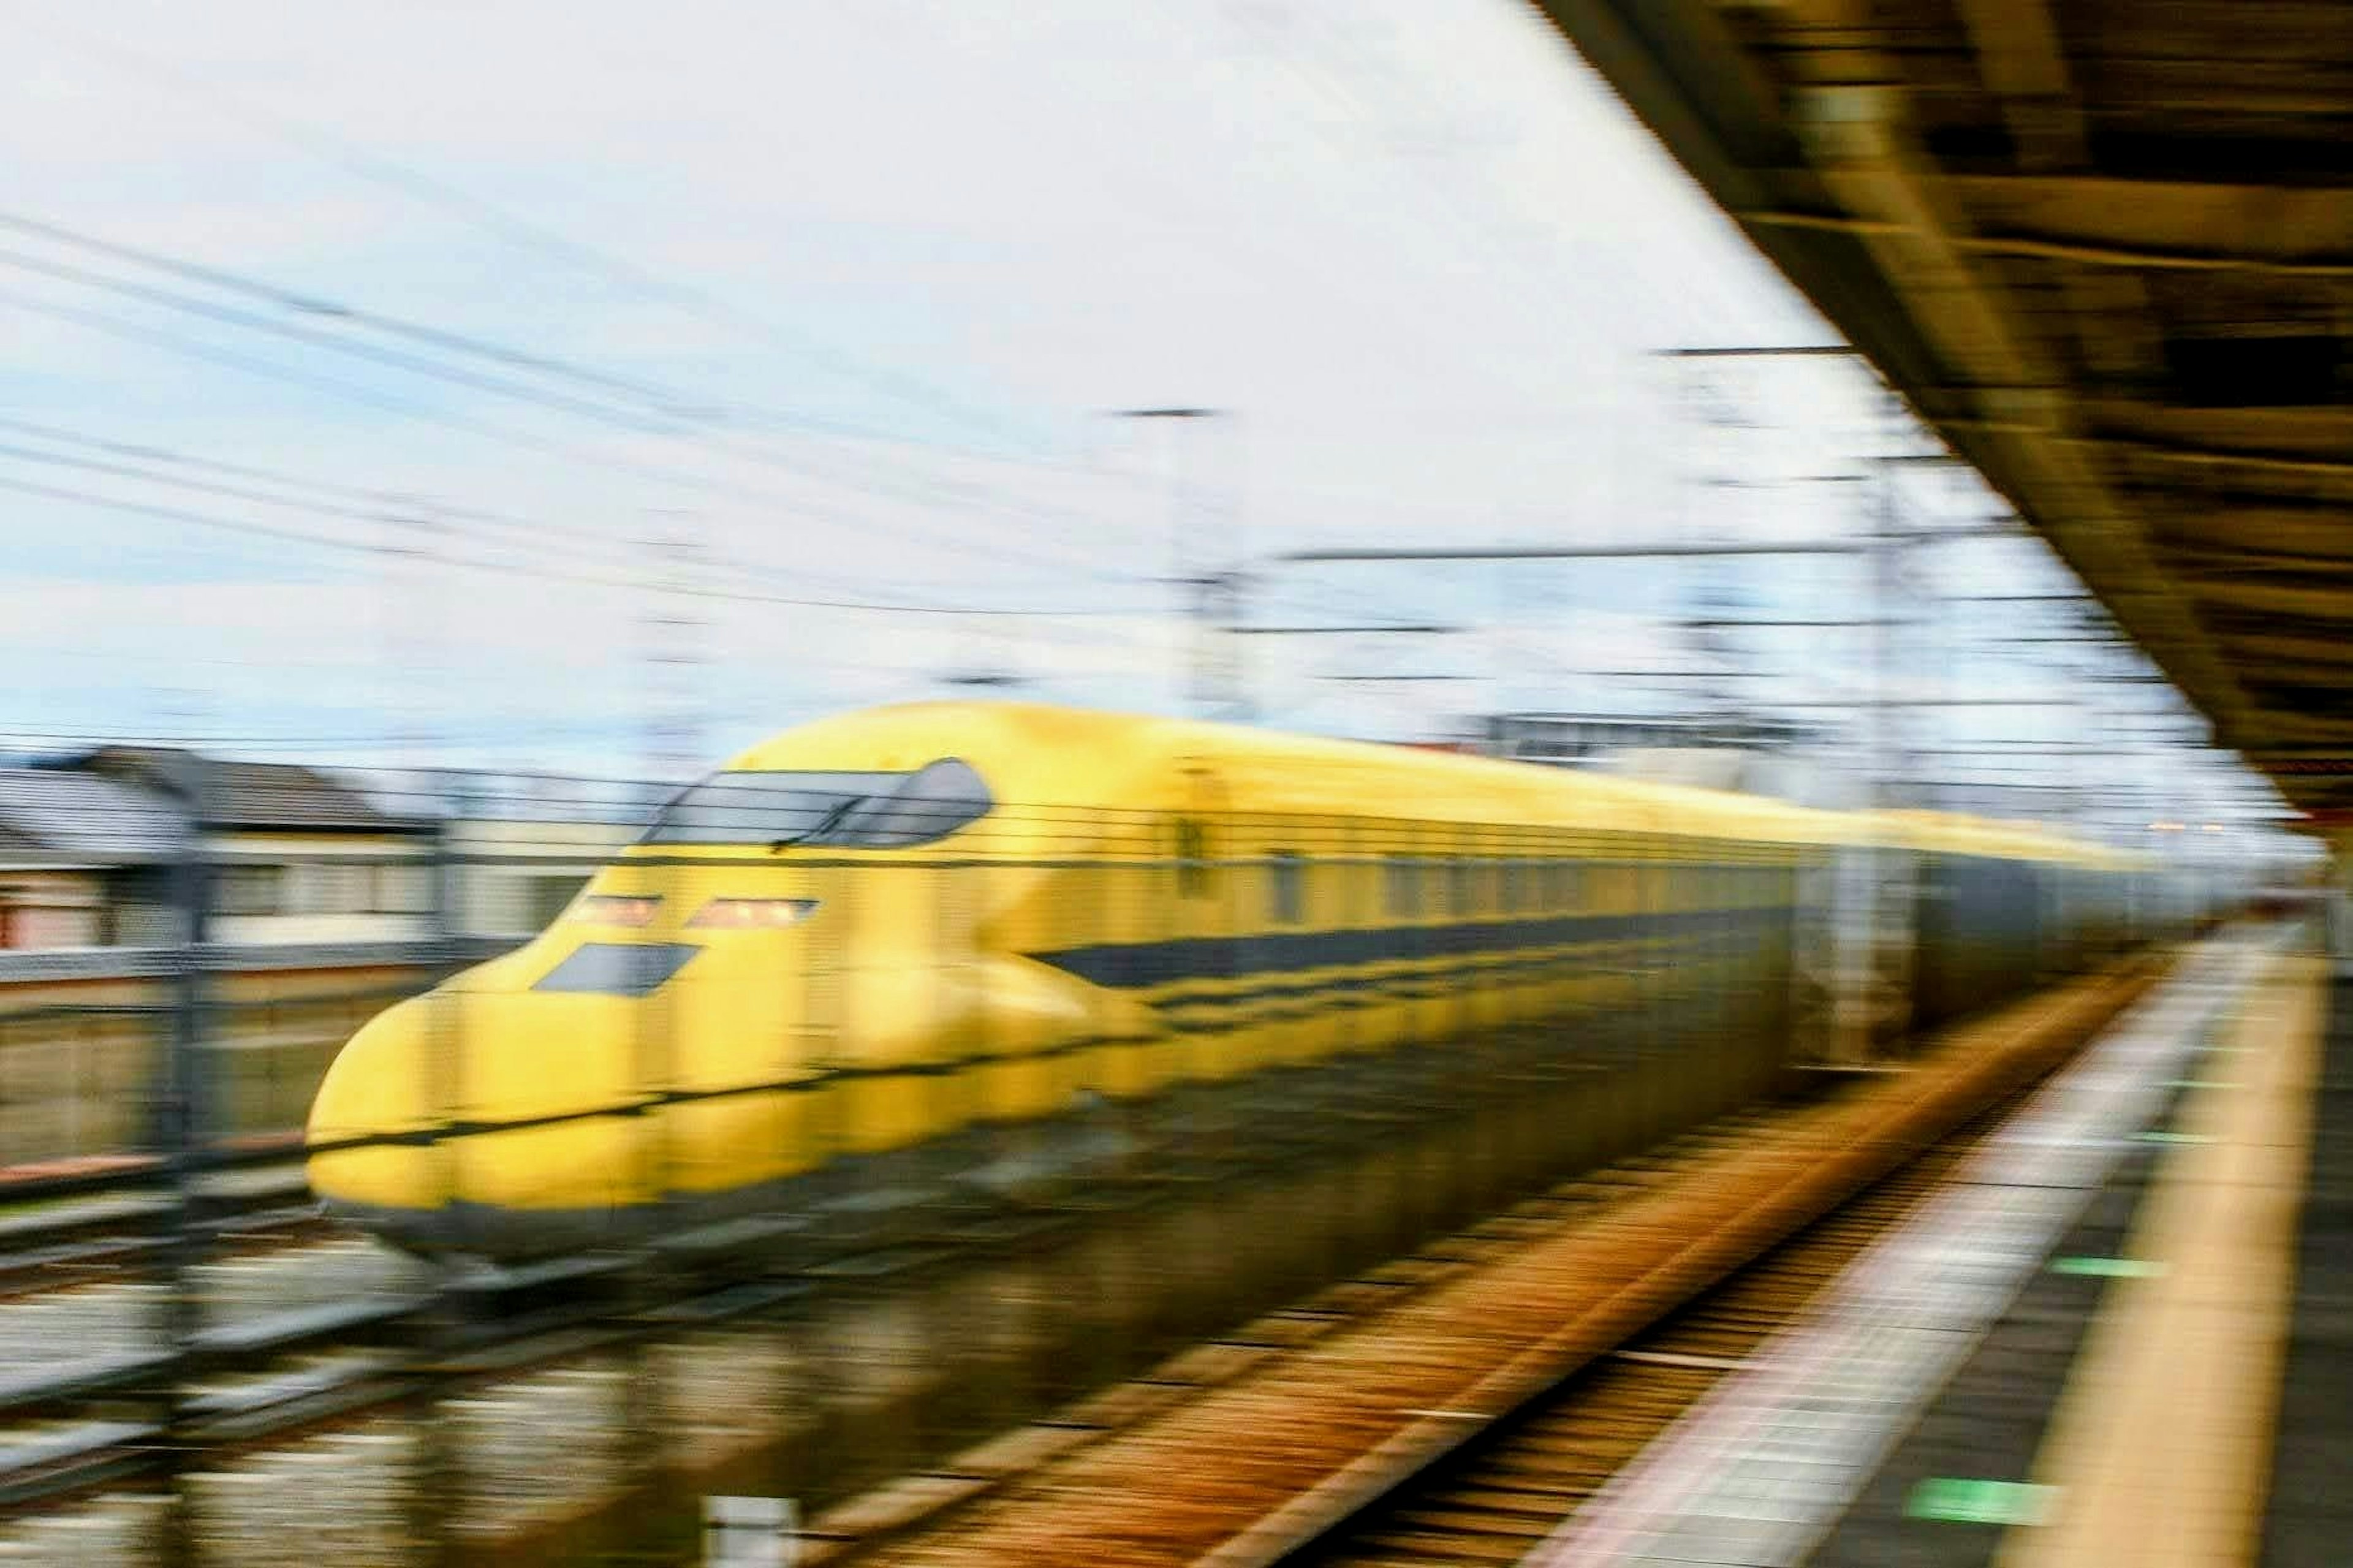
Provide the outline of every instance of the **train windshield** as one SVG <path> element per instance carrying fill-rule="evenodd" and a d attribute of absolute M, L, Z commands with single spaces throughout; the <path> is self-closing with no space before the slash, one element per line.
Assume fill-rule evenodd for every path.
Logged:
<path fill-rule="evenodd" d="M 906 847 L 943 837 L 987 814 L 995 802 L 978 773 L 958 759 L 944 759 L 910 773 L 739 771 L 720 773 L 678 795 L 639 841 L 648 844 L 704 844 L 859 847 Z"/>

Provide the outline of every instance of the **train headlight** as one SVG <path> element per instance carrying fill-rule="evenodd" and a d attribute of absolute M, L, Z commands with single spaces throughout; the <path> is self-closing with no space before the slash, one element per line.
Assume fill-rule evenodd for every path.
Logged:
<path fill-rule="evenodd" d="M 579 897 L 569 912 L 567 917 L 575 921 L 631 928 L 642 928 L 651 921 L 661 901 L 659 895 L 629 896 L 594 894 Z"/>
<path fill-rule="evenodd" d="M 704 904 L 686 923 L 690 929 L 773 929 L 794 925 L 808 916 L 818 906 L 818 900 L 803 899 L 714 899 Z"/>

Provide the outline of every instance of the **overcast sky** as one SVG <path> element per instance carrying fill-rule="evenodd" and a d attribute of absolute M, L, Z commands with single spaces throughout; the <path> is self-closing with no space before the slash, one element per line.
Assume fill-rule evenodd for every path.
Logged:
<path fill-rule="evenodd" d="M 130 732 L 214 736 L 224 749 L 361 758 L 411 732 L 446 759 L 632 773 L 662 689 L 691 693 L 703 756 L 830 708 L 952 690 L 952 676 L 1013 673 L 1042 698 L 1173 710 L 1183 700 L 1170 574 L 1247 559 L 1261 624 L 1461 623 L 1461 636 L 1247 638 L 1254 694 L 1271 721 L 1359 734 L 1418 734 L 1495 705 L 1642 710 L 1672 700 L 1613 672 L 1690 664 L 1662 622 L 1707 593 L 1798 617 L 1853 609 L 1852 569 L 1823 560 L 1694 571 L 1625 565 L 1281 567 L 1271 557 L 1315 547 L 1818 533 L 1852 521 L 1859 487 L 1797 480 L 1853 468 L 1879 437 L 1858 377 L 1818 364 L 1736 374 L 1702 397 L 1661 350 L 1831 337 L 1552 31 L 1514 0 L 1202 0 L 1160 6 L 1050 0 L 993 8 L 931 0 L 447 5 L 0 1 L 14 35 L 1 99 L 0 627 L 25 741 Z M 1825 696 L 1849 652 L 1832 633 L 1755 633 L 1754 647 Z M 1186 426 L 1118 420 L 1116 409 L 1176 405 L 1219 411 Z M 1972 569 L 2032 586 L 2031 550 L 2007 546 Z M 683 677 L 649 675 L 653 646 L 692 656 Z M 1190 506 L 1189 561 L 1171 552 L 1171 506 Z M 1703 403 L 1753 426 L 1712 430 Z"/>

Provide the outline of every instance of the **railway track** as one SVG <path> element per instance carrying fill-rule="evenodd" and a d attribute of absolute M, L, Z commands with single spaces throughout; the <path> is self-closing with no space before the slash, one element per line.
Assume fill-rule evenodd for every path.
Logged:
<path fill-rule="evenodd" d="M 1394 1568 L 1400 1563 L 1513 1563 L 1750 1352 L 1785 1326 L 1859 1254 L 1893 1226 L 2023 1097 L 2023 1090 L 1617 1350 L 1547 1399 L 1471 1443 L 1461 1455 L 1278 1560 L 1300 1568 Z M 1804 1110 L 1791 1103 L 1729 1116 L 1642 1154 L 1575 1177 L 1419 1252 L 1239 1329 L 1054 1417 L 1058 1441 L 1003 1444 L 1027 1462 L 1045 1461 L 1140 1424 L 1168 1408 L 1509 1254 L 1525 1239 L 1671 1188 L 1714 1158 Z M 942 1475 L 987 1471 L 990 1464 L 951 1461 L 940 1471 L 861 1498 L 815 1521 L 802 1559 L 812 1568 L 863 1562 L 874 1548 L 906 1531 L 923 1530 L 964 1500 L 939 1485 Z M 984 1493 L 987 1475 L 972 1473 L 968 1491 Z"/>
<path fill-rule="evenodd" d="M 1037 1231 L 977 1214 L 926 1235 L 850 1239 L 832 1260 L 813 1264 L 805 1250 L 767 1269 L 698 1271 L 690 1257 L 673 1257 L 654 1296 L 628 1258 L 578 1258 L 462 1279 L 332 1277 L 308 1244 L 214 1264 L 249 1275 L 243 1308 L 203 1325 L 206 1377 L 183 1387 L 179 1433 L 224 1464 L 312 1441 L 396 1444 L 399 1410 L 424 1388 L 459 1397 L 478 1426 L 514 1384 L 555 1385 L 563 1368 L 628 1347 L 747 1330 L 772 1309 L 823 1297 L 834 1277 L 915 1279 L 960 1257 L 1011 1255 L 1038 1244 Z M 1351 1338 L 1393 1307 L 1427 1302 L 1513 1258 L 1535 1238 L 1675 1198 L 1688 1172 L 1732 1156 L 1778 1117 L 1830 1112 L 1830 1105 L 1741 1114 L 1536 1196 L 1423 1250 L 1334 1286 L 997 1440 L 930 1467 L 903 1492 L 864 1493 L 816 1518 L 803 1557 L 810 1563 L 917 1544 L 947 1514 L 1233 1384 L 1254 1384 L 1314 1347 Z M 1630 1456 L 1642 1409 L 1661 1425 L 1837 1271 L 1830 1252 L 1802 1252 L 1844 1229 L 1846 1256 L 1867 1243 L 1857 1216 L 1922 1189 L 1961 1149 L 1951 1139 L 1773 1254 L 1793 1261 L 1753 1265 L 1659 1327 L 1627 1340 L 1569 1386 L 1592 1386 L 1630 1373 L 1623 1417 L 1587 1443 L 1592 1485 L 1616 1467 L 1599 1447 L 1606 1435 Z M 20 1380 L 0 1364 L 0 1507 L 43 1507 L 154 1469 L 161 1425 L 119 1414 L 170 1376 L 150 1337 L 111 1365 L 34 1362 Z M 1534 1490 L 1489 1479 L 1452 1494 L 1399 1493 L 1343 1526 L 1424 1534 L 1435 1519 L 1479 1563 L 1473 1515 L 1507 1542 L 1514 1514 L 1525 1547 Z M 1392 1542 L 1326 1531 L 1302 1545 L 1297 1561 L 1396 1561 Z M 1435 1488 L 1534 1418 L 1474 1440 L 1469 1458 L 1421 1474 Z M 2104 1011 L 2142 984 L 2130 978 L 2089 986 L 2080 1005 Z M 1029 1220 L 1049 1233 L 1090 1223 L 1085 1208 Z M 2020 1015 L 2052 1017 L 2077 1005 L 2055 997 Z M 521 1405 L 514 1431 L 544 1430 L 546 1422 Z M 344 1238 L 350 1266 L 366 1273 L 362 1243 Z M 737 1373 L 733 1401 L 752 1394 Z M 1405 1516 L 1418 1499 L 1431 1517 Z M 316 1284 L 289 1297 L 290 1280 Z"/>
<path fill-rule="evenodd" d="M 112 1185 L 51 1198 L 35 1197 L 0 1205 L 0 1310 L 9 1302 L 82 1286 L 119 1281 L 153 1268 L 154 1258 L 181 1239 L 174 1233 L 182 1216 L 174 1194 L 158 1187 L 153 1173 L 142 1172 Z M 333 1233 L 310 1195 L 300 1162 L 285 1161 L 219 1173 L 203 1184 L 200 1223 L 210 1248 L 233 1255 L 269 1251 L 322 1241 Z"/>
<path fill-rule="evenodd" d="M 814 1519 L 799 1560 L 806 1568 L 828 1568 L 856 1562 L 904 1533 L 922 1531 L 1010 1477 L 1134 1429 L 1164 1412 L 1278 1363 L 1286 1356 L 1356 1328 L 1511 1254 L 1531 1238 L 1672 1187 L 1692 1169 L 1736 1148 L 1799 1109 L 1792 1102 L 1734 1112 L 1648 1150 L 1561 1182 L 1403 1257 L 1396 1258 L 1205 1341 L 1026 1427 L 946 1459 L 935 1468 L 855 1497 Z"/>
<path fill-rule="evenodd" d="M 248 1212 L 258 1235 L 196 1265 L 195 1287 L 206 1308 L 187 1350 L 206 1370 L 174 1415 L 153 1397 L 174 1374 L 174 1353 L 158 1340 L 164 1294 L 143 1258 L 122 1258 L 120 1278 L 78 1279 L 0 1300 L 0 1511 L 47 1506 L 156 1469 L 174 1418 L 186 1440 L 221 1458 L 284 1444 L 413 1400 L 424 1378 L 448 1394 L 484 1390 L 606 1352 L 757 1316 L 795 1299 L 814 1300 L 846 1279 L 867 1289 L 1047 1241 L 1100 1216 L 1085 1207 L 1025 1217 L 979 1214 L 914 1235 L 841 1238 L 820 1257 L 796 1247 L 786 1267 L 715 1263 L 707 1247 L 679 1249 L 657 1295 L 649 1297 L 642 1258 L 618 1254 L 554 1258 L 543 1264 L 448 1274 L 309 1218 L 283 1233 L 269 1228 L 274 1208 Z M 1252 1321 L 1227 1337 L 1229 1371 L 1322 1336 L 1507 1252 L 1525 1234 L 1670 1184 L 1686 1163 L 1738 1144 L 1774 1111 L 1734 1114 L 1514 1206 L 1422 1251 Z M 1107 1421 L 1143 1410 L 1130 1384 L 1099 1393 L 1091 1407 Z M 89 1247 L 111 1247 L 100 1224 Z"/>
<path fill-rule="evenodd" d="M 1467 1499 L 1406 1489 L 1438 1486 L 1559 1392 L 1630 1372 L 1620 1413 L 1592 1436 L 1583 1485 L 1595 1487 L 1696 1391 L 1731 1368 L 1923 1192 L 1988 1121 L 2149 988 L 2151 971 L 2130 964 L 1966 1026 L 1940 1044 L 1914 1073 L 1862 1079 L 1820 1103 L 1777 1110 L 1751 1136 L 1632 1177 L 1622 1204 L 1571 1184 L 1433 1253 L 1442 1275 L 1360 1323 L 1345 1321 L 1198 1387 L 1152 1386 L 1197 1380 L 1158 1373 L 902 1485 L 817 1515 L 806 1530 L 805 1562 L 931 1564 L 1061 1561 L 1261 1565 L 1337 1552 L 1385 1508 L 1423 1500 L 1445 1513 L 1484 1516 L 1499 1537 L 1478 1544 L 1455 1519 L 1461 1561 L 1514 1561 L 1535 1530 L 1508 1487 L 1471 1483 Z M 2225 944 L 2191 958 L 2181 978 L 2186 996 L 2242 966 L 2245 955 Z"/>
<path fill-rule="evenodd" d="M 179 1261 L 198 1310 L 174 1332 L 169 1321 L 172 1194 L 155 1189 L 155 1171 L 130 1172 L 114 1186 L 80 1175 L 59 1196 L 0 1206 L 0 1510 L 43 1506 L 158 1467 L 168 1430 L 195 1449 L 244 1450 L 411 1400 L 425 1385 L 459 1394 L 564 1359 L 763 1313 L 796 1299 L 816 1302 L 1052 1246 L 1113 1214 L 1183 1204 L 1200 1183 L 1104 1180 L 1043 1207 L 967 1199 L 895 1214 L 849 1205 L 841 1212 L 733 1223 L 665 1238 L 649 1249 L 569 1255 L 530 1265 L 436 1268 L 331 1225 L 309 1201 L 299 1164 L 218 1172 L 206 1178 L 201 1247 Z M 1734 1116 L 1605 1173 L 1576 1202 L 1651 1182 L 1683 1150 L 1736 1142 L 1751 1120 Z M 1345 1140 L 1267 1140 L 1254 1158 L 1229 1152 L 1227 1176 L 1243 1185 Z M 1339 1323 L 1344 1290 L 1268 1333 Z M 1407 1271 L 1429 1280 L 1467 1266 L 1473 1252 L 1421 1258 Z M 1399 1297 L 1393 1280 L 1356 1296 L 1366 1306 Z M 1452 1238 L 1458 1248 L 1503 1246 L 1501 1236 Z M 1541 1198 L 1523 1215 L 1556 1213 L 1559 1200 Z"/>
<path fill-rule="evenodd" d="M 1281 1559 L 1292 1568 L 1398 1568 L 1403 1564 L 1500 1564 L 1518 1563 L 1689 1407 L 1793 1321 L 1862 1253 L 1904 1219 L 2017 1104 L 2015 1100 L 1985 1114 L 1595 1363 L 1555 1392 L 1494 1426 L 1442 1463 Z"/>

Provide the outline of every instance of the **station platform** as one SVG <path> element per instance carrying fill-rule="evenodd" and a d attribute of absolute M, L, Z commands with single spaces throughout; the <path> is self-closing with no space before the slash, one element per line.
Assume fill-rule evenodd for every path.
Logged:
<path fill-rule="evenodd" d="M 1945 1191 L 1859 1264 L 1809 1318 L 1720 1384 L 1529 1561 L 1757 1568 L 2053 1568 L 2057 1565 L 2353 1564 L 2353 983 L 2336 979 L 2302 934 L 2282 929 L 2209 964 L 2202 982 L 2136 1018 L 2039 1093 Z"/>

